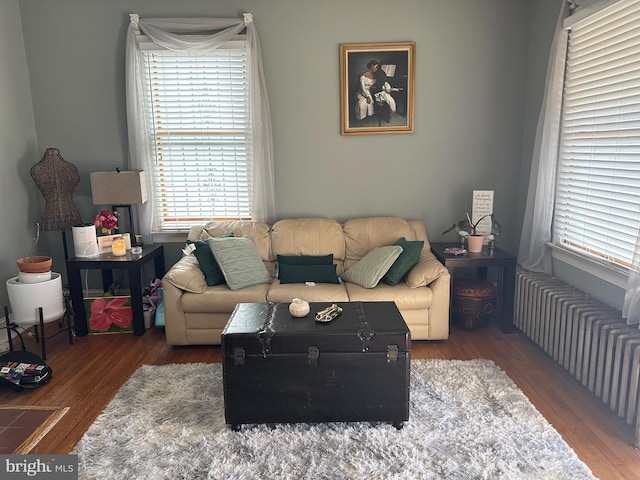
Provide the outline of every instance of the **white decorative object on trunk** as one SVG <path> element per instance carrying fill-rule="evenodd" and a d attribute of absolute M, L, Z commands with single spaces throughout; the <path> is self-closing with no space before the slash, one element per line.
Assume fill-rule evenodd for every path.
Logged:
<path fill-rule="evenodd" d="M 294 298 L 289 306 L 289 310 L 292 316 L 297 317 L 302 317 L 306 316 L 310 312 L 310 308 L 309 303 L 305 301 L 298 298 Z"/>

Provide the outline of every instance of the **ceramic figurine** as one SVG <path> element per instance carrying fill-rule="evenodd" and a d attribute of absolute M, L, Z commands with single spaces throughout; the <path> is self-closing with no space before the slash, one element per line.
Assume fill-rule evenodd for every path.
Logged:
<path fill-rule="evenodd" d="M 289 306 L 289 310 L 292 316 L 297 317 L 304 317 L 310 312 L 310 308 L 309 303 L 305 301 L 298 298 L 294 298 Z"/>

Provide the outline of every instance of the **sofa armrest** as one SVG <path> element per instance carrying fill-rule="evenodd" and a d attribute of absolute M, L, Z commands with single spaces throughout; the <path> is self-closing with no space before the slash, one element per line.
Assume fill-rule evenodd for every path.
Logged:
<path fill-rule="evenodd" d="M 446 274 L 440 276 L 429 284 L 433 297 L 433 301 L 429 311 L 429 315 L 428 319 L 429 325 L 429 339 L 447 339 L 449 335 L 449 323 L 450 291 L 451 285 L 450 274 L 445 270 Z"/>
<path fill-rule="evenodd" d="M 185 291 L 178 288 L 168 282 L 163 284 L 163 303 L 165 311 L 165 337 L 168 345 L 188 345 L 186 333 L 186 317 L 182 307 L 182 297 Z"/>
<path fill-rule="evenodd" d="M 163 283 L 167 282 L 177 288 L 192 293 L 204 293 L 207 287 L 206 281 L 203 273 L 199 266 L 197 259 L 193 255 L 184 256 L 170 268 L 163 278 Z"/>
<path fill-rule="evenodd" d="M 182 307 L 182 297 L 185 292 L 198 293 L 204 293 L 207 288 L 206 280 L 199 266 L 197 259 L 192 255 L 188 255 L 180 258 L 167 272 L 163 278 L 163 302 L 165 310 L 165 336 L 168 345 L 188 345 L 186 333 L 186 317 Z"/>
<path fill-rule="evenodd" d="M 412 288 L 423 287 L 428 285 L 437 279 L 443 276 L 449 276 L 449 272 L 442 264 L 430 251 L 424 249 L 418 262 L 408 273 L 406 277 L 406 282 L 408 286 Z"/>

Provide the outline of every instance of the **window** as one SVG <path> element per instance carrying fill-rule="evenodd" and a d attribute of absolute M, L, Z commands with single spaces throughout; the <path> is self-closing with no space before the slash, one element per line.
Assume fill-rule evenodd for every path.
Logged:
<path fill-rule="evenodd" d="M 249 104 L 247 53 L 244 41 L 231 41 L 225 47 L 202 52 L 173 52 L 150 45 L 143 49 L 144 74 L 147 132 L 153 158 L 154 208 L 153 231 L 184 231 L 191 225 L 216 218 L 225 219 L 250 218 L 251 164 L 251 128 Z"/>
<path fill-rule="evenodd" d="M 566 65 L 554 218 L 554 242 L 596 258 L 626 267 L 631 265 L 640 225 L 640 0 L 623 0 L 588 17 L 575 22 L 570 28 Z"/>
<path fill-rule="evenodd" d="M 246 219 L 268 223 L 277 218 L 272 136 L 269 104 L 259 41 L 252 13 L 244 13 L 241 18 L 142 18 L 132 12 L 126 39 L 125 74 L 129 168 L 145 171 L 150 192 L 148 201 L 136 209 L 139 219 L 139 230 L 147 239 L 161 233 L 159 239 L 177 239 L 192 226 L 214 219 Z"/>

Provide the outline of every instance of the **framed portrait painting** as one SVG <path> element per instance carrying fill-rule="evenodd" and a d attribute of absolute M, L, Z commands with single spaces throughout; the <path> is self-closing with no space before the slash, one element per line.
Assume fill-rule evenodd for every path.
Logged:
<path fill-rule="evenodd" d="M 341 108 L 341 135 L 413 133 L 414 129 L 415 48 L 415 42 L 395 42 L 393 43 L 375 43 L 343 44 L 339 45 L 340 57 Z"/>

